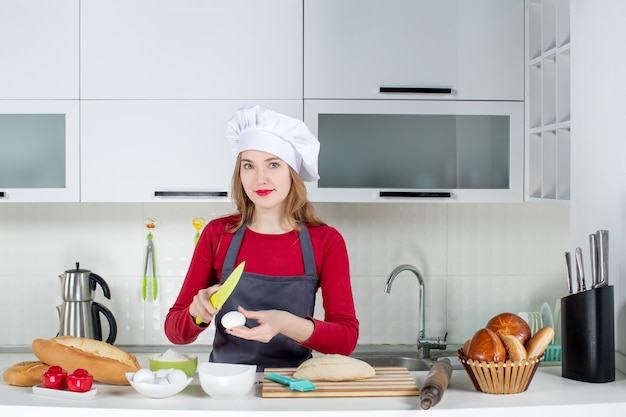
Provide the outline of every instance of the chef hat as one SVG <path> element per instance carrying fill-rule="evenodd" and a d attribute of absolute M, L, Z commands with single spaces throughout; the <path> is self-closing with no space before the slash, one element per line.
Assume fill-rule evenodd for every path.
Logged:
<path fill-rule="evenodd" d="M 245 105 L 238 110 L 229 121 L 226 132 L 226 138 L 231 141 L 233 153 L 237 155 L 244 150 L 257 150 L 270 153 L 280 158 L 295 170 L 305 182 L 319 180 L 317 163 L 320 146 L 319 142 L 302 121 L 273 111 L 257 105 L 253 106 Z"/>

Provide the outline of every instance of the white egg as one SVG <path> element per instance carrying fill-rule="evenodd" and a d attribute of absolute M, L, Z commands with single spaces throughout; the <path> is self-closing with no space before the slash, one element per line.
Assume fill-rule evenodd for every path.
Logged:
<path fill-rule="evenodd" d="M 154 383 L 155 379 L 155 374 L 150 369 L 142 368 L 135 373 L 133 377 L 133 382 L 142 383 Z"/>
<path fill-rule="evenodd" d="M 173 369 L 160 369 L 156 371 L 155 370 L 155 374 L 156 378 L 167 378 L 167 377 L 172 370 Z"/>
<path fill-rule="evenodd" d="M 227 313 L 222 317 L 221 323 L 226 329 L 230 329 L 234 327 L 241 326 L 245 325 L 246 320 L 245 316 L 241 313 L 237 311 L 231 311 Z"/>
<path fill-rule="evenodd" d="M 167 378 L 162 377 L 158 377 L 156 378 L 155 379 L 154 384 L 161 385 L 165 385 L 169 384 L 169 382 Z"/>
<path fill-rule="evenodd" d="M 179 384 L 184 382 L 187 381 L 187 376 L 184 371 L 183 371 L 179 369 L 174 369 L 168 374 L 167 378 L 170 384 Z"/>

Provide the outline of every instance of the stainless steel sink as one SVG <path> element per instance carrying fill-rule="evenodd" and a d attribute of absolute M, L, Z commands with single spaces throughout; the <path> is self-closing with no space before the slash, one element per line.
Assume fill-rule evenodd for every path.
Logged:
<path fill-rule="evenodd" d="M 369 364 L 374 367 L 383 367 L 396 366 L 405 367 L 410 371 L 417 371 L 430 370 L 431 364 L 430 360 L 420 359 L 415 357 L 399 356 L 387 356 L 376 354 L 377 355 L 367 354 L 357 354 L 352 355 L 353 358 L 359 359 Z"/>
<path fill-rule="evenodd" d="M 410 371 L 420 371 L 429 370 L 437 359 L 445 357 L 450 359 L 453 370 L 462 369 L 462 366 L 456 356 L 456 351 L 431 351 L 431 358 L 418 358 L 416 352 L 404 351 L 385 350 L 369 351 L 357 351 L 350 356 L 364 361 L 374 367 L 378 366 L 382 367 L 387 366 L 400 366 L 405 367 Z"/>

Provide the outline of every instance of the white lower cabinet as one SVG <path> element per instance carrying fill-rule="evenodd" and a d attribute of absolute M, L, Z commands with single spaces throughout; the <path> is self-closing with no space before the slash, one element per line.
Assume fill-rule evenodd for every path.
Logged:
<path fill-rule="evenodd" d="M 302 119 L 302 101 L 290 100 L 252 102 L 232 100 L 94 100 L 81 102 L 81 202 L 137 202 L 210 200 L 215 201 L 230 201 L 230 185 L 235 159 L 224 134 L 228 122 L 235 111 L 244 104 L 260 104 L 279 112 Z"/>

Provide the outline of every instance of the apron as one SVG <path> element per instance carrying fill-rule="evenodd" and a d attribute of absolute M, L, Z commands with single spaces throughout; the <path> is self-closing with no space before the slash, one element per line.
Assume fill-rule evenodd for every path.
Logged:
<path fill-rule="evenodd" d="M 212 350 L 209 361 L 214 362 L 246 364 L 256 364 L 258 371 L 262 371 L 267 367 L 296 367 L 312 356 L 311 350 L 283 335 L 278 333 L 269 343 L 247 340 L 226 334 L 221 322 L 223 315 L 230 311 L 236 311 L 238 306 L 251 310 L 264 310 L 273 309 L 287 311 L 299 317 L 313 316 L 318 279 L 311 240 L 307 228 L 303 227 L 298 233 L 305 271 L 304 275 L 294 276 L 273 276 L 250 273 L 244 270 L 238 284 L 217 315 L 214 321 L 216 329 Z M 222 272 L 222 281 L 234 270 L 236 259 L 247 227 L 245 223 L 234 235 L 227 251 Z M 259 324 L 254 320 L 246 320 L 246 327 L 255 327 Z"/>

